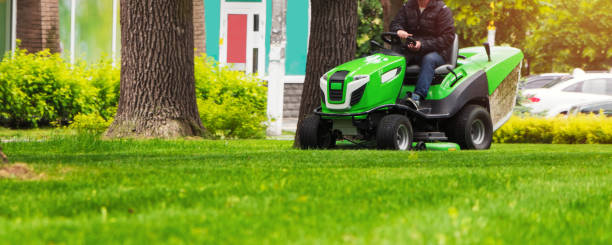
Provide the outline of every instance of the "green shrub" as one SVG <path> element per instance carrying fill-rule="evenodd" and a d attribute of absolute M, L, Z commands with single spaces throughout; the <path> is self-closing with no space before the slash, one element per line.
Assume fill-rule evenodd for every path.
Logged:
<path fill-rule="evenodd" d="M 496 131 L 493 137 L 494 141 L 498 143 L 542 143 L 565 144 L 612 144 L 612 118 L 592 114 L 590 115 L 581 115 L 565 117 L 548 118 L 532 117 L 528 116 L 524 117 L 516 116 L 510 119 L 503 127 Z"/>
<path fill-rule="evenodd" d="M 111 120 L 115 116 L 119 99 L 120 83 L 120 69 L 113 66 L 112 60 L 107 58 L 102 58 L 96 63 L 94 63 L 85 70 L 85 75 L 91 86 L 95 87 L 97 92 L 97 96 L 95 96 L 95 106 L 97 114 L 106 120 Z"/>
<path fill-rule="evenodd" d="M 74 118 L 74 120 L 68 128 L 77 130 L 81 134 L 92 134 L 99 135 L 103 133 L 109 127 L 113 120 L 106 120 L 101 116 L 97 114 L 77 114 Z"/>
<path fill-rule="evenodd" d="M 198 99 L 198 105 L 201 119 L 209 134 L 214 137 L 219 138 L 263 138 L 265 135 L 266 108 L 267 96 L 267 90 L 262 81 L 251 75 L 246 75 L 242 72 L 229 70 L 221 66 L 212 59 L 205 57 L 197 57 L 195 61 L 196 95 Z"/>
<path fill-rule="evenodd" d="M 16 127 L 38 127 L 39 125 L 64 124 L 70 121 L 79 113 L 85 114 L 98 113 L 107 119 L 111 117 L 117 99 L 115 94 L 119 78 L 117 69 L 112 68 L 110 62 L 104 61 L 89 67 L 83 62 L 72 65 L 61 58 L 59 54 L 52 54 L 47 50 L 32 54 L 18 48 L 14 53 L 7 53 L 0 63 L 0 123 L 5 126 Z"/>
<path fill-rule="evenodd" d="M 71 128 L 87 131 L 101 132 L 107 127 L 115 115 L 119 96 L 120 69 L 113 66 L 111 60 L 103 57 L 98 63 L 88 64 L 82 62 L 72 65 L 61 58 L 59 54 L 52 54 L 47 51 L 31 54 L 23 50 L 17 49 L 14 55 L 7 54 L 0 64 L 0 124 L 4 126 L 17 127 L 36 127 L 44 125 L 60 126 L 72 122 Z M 196 93 L 201 119 L 211 136 L 218 138 L 261 138 L 265 136 L 267 90 L 264 83 L 253 76 L 223 68 L 212 59 L 198 56 L 195 61 Z"/>

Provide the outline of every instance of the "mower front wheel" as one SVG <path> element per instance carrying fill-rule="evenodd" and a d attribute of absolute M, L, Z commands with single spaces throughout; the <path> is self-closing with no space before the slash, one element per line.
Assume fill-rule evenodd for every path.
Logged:
<path fill-rule="evenodd" d="M 412 125 L 410 121 L 406 116 L 393 114 L 392 115 L 388 115 L 382 118 L 378 126 L 376 136 L 377 144 L 379 149 L 399 150 L 403 151 L 410 150 L 412 145 L 413 137 L 413 130 Z"/>
<path fill-rule="evenodd" d="M 332 134 L 331 129 L 331 125 L 322 120 L 319 115 L 310 115 L 305 118 L 300 127 L 300 133 L 299 137 L 300 141 L 300 145 L 302 149 L 327 149 L 335 147 L 335 140 Z"/>

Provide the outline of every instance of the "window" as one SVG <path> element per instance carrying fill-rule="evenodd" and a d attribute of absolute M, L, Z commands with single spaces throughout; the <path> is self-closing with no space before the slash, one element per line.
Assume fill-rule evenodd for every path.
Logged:
<path fill-rule="evenodd" d="M 556 85 L 569 80 L 573 79 L 573 76 L 566 76 L 559 78 L 552 81 L 545 85 L 543 88 L 550 88 Z"/>
<path fill-rule="evenodd" d="M 582 90 L 584 82 L 581 82 L 574 84 L 562 90 L 565 92 L 582 92 Z"/>
<path fill-rule="evenodd" d="M 585 107 L 580 110 L 581 113 L 586 113 L 586 114 L 590 113 L 599 114 L 600 110 L 602 110 L 604 114 L 604 115 L 611 116 L 612 116 L 612 102 L 607 102 L 609 103 L 605 103 L 596 105 L 590 105 Z"/>
<path fill-rule="evenodd" d="M 581 91 L 584 93 L 599 94 L 603 95 L 606 94 L 606 88 L 607 80 L 605 79 L 599 78 L 601 79 L 593 79 L 585 81 Z"/>
<path fill-rule="evenodd" d="M 531 89 L 540 88 L 544 86 L 550 82 L 554 80 L 554 78 L 541 78 L 543 79 L 538 79 L 526 82 L 523 88 L 524 89 Z"/>
<path fill-rule="evenodd" d="M 7 0 L 0 0 L 0 60 L 6 51 L 10 50 L 11 42 L 11 31 L 12 25 L 11 27 L 12 22 L 11 9 L 12 11 L 11 1 Z"/>
<path fill-rule="evenodd" d="M 253 51 L 253 55 L 252 59 L 253 59 L 252 63 L 253 67 L 252 72 L 254 74 L 258 73 L 258 66 L 259 54 L 259 50 L 258 48 L 254 48 Z"/>
<path fill-rule="evenodd" d="M 254 14 L 253 29 L 254 32 L 258 32 L 259 30 L 259 14 Z"/>
<path fill-rule="evenodd" d="M 605 94 L 607 95 L 611 95 L 612 97 L 612 78 L 609 78 L 605 80 L 607 81 L 606 84 L 606 89 Z"/>
<path fill-rule="evenodd" d="M 82 59 L 89 62 L 98 61 L 102 56 L 111 57 L 114 51 L 119 55 L 120 45 L 120 28 L 117 28 L 116 33 L 116 50 L 112 49 L 113 45 L 113 20 L 119 20 L 119 13 L 114 17 L 113 5 L 114 1 L 110 0 L 101 1 L 89 0 L 80 0 L 74 1 L 76 6 L 72 6 L 73 0 L 59 0 L 59 6 L 60 38 L 63 51 L 63 55 L 67 58 L 71 55 L 76 59 Z M 74 29 L 74 40 L 71 39 L 73 27 L 72 21 L 73 13 L 75 18 Z M 75 11 L 72 12 L 73 7 Z"/>

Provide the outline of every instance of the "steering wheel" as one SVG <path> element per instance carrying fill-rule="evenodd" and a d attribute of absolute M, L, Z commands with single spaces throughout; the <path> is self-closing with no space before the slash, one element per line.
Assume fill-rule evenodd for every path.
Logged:
<path fill-rule="evenodd" d="M 409 37 L 404 40 L 400 38 L 397 34 L 398 33 L 390 32 L 385 32 L 381 34 L 381 39 L 385 42 L 391 45 L 400 45 L 404 47 L 410 44 L 416 45 L 416 41 L 411 37 Z"/>

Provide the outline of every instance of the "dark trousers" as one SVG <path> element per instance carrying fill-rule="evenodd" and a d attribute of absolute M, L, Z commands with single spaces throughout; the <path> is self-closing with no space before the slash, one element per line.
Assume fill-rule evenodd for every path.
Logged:
<path fill-rule="evenodd" d="M 421 69 L 419 75 L 415 90 L 415 93 L 419 95 L 421 99 L 426 99 L 427 95 L 435 74 L 435 69 L 440 66 L 446 64 L 445 60 L 439 53 L 435 52 L 431 52 L 423 56 L 423 55 L 411 53 L 410 54 L 406 54 L 406 58 L 408 66 L 413 65 L 420 65 Z"/>

